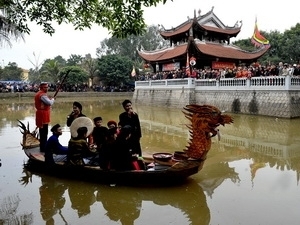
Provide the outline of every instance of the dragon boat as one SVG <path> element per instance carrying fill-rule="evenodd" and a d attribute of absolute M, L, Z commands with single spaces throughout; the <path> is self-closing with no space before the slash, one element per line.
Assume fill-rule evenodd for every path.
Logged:
<path fill-rule="evenodd" d="M 185 149 L 176 151 L 173 153 L 156 153 L 149 156 L 143 155 L 143 164 L 145 167 L 141 169 L 123 171 L 115 170 L 102 170 L 99 166 L 87 164 L 85 165 L 74 165 L 62 160 L 55 160 L 55 164 L 49 164 L 45 163 L 44 153 L 40 152 L 39 143 L 39 137 L 37 129 L 30 131 L 29 124 L 25 125 L 22 121 L 18 120 L 21 133 L 23 134 L 21 145 L 28 159 L 24 166 L 28 171 L 43 173 L 53 176 L 67 178 L 83 180 L 100 183 L 115 184 L 127 184 L 132 185 L 140 184 L 167 185 L 181 183 L 191 176 L 198 173 L 203 167 L 207 154 L 211 147 L 211 138 L 219 134 L 218 126 L 233 123 L 233 118 L 229 115 L 222 114 L 218 108 L 208 105 L 199 105 L 193 104 L 184 106 L 182 111 L 189 122 L 186 126 L 189 130 L 190 138 Z"/>

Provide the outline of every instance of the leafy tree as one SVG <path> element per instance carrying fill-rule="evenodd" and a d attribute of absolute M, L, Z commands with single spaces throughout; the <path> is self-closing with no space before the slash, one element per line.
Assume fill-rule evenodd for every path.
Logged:
<path fill-rule="evenodd" d="M 97 64 L 97 60 L 92 58 L 90 54 L 87 54 L 83 60 L 82 64 L 81 65 L 81 66 L 88 74 L 92 84 L 94 83 L 93 80 L 94 82 L 94 77 L 97 75 L 98 71 Z"/>
<path fill-rule="evenodd" d="M 15 24 L 18 31 L 30 34 L 30 29 L 28 26 L 28 21 L 35 21 L 37 24 L 42 26 L 45 33 L 52 34 L 56 31 L 52 26 L 52 22 L 56 22 L 59 24 L 66 23 L 70 23 L 77 29 L 81 30 L 85 28 L 90 28 L 94 23 L 104 27 L 111 31 L 113 36 L 121 37 L 125 37 L 132 34 L 137 35 L 141 34 L 145 30 L 146 26 L 143 16 L 143 7 L 155 6 L 162 1 L 163 5 L 167 0 L 101 0 L 103 1 L 87 0 L 74 1 L 72 0 L 42 0 L 17 0 L 13 1 L 2 1 L 1 10 L 6 12 L 5 17 L 9 24 Z"/>
<path fill-rule="evenodd" d="M 283 34 L 284 45 L 283 43 L 282 48 L 282 49 L 285 54 L 284 55 L 286 59 L 286 62 L 291 63 L 299 62 L 300 58 L 300 48 L 299 44 L 300 42 L 300 25 L 298 22 L 296 25 L 289 30 L 286 30 Z"/>
<path fill-rule="evenodd" d="M 13 81 L 21 81 L 21 78 L 23 70 L 22 69 L 18 67 L 18 66 L 14 61 L 13 63 L 9 62 L 7 66 L 6 65 L 2 71 L 0 79 L 2 80 Z"/>
<path fill-rule="evenodd" d="M 108 56 L 103 56 L 99 59 L 98 60 L 98 67 L 99 73 L 98 75 L 100 79 L 103 83 L 104 85 L 113 86 L 122 86 L 122 84 L 125 84 L 130 81 L 130 75 L 132 68 L 132 62 L 128 57 L 116 55 L 106 55 Z"/>
<path fill-rule="evenodd" d="M 57 78 L 60 69 L 61 67 L 57 61 L 53 59 L 47 59 L 42 66 L 40 71 L 41 71 L 42 76 L 44 79 L 42 80 L 48 80 L 52 82 L 56 82 L 58 77 Z"/>
<path fill-rule="evenodd" d="M 126 38 L 121 38 L 113 37 L 104 39 L 100 44 L 101 46 L 96 50 L 97 56 L 117 54 L 122 56 L 126 56 L 135 61 L 141 61 L 140 57 L 137 54 L 137 49 L 144 48 L 148 50 L 153 50 L 161 48 L 169 44 L 162 38 L 158 32 L 158 27 L 153 25 L 147 28 L 147 32 L 145 34 L 137 36 L 135 35 L 131 35 Z"/>
<path fill-rule="evenodd" d="M 286 49 L 285 51 L 284 46 L 287 44 L 285 35 L 276 30 L 269 32 L 261 31 L 261 34 L 269 40 L 271 46 L 267 53 L 262 56 L 258 61 L 263 65 L 273 64 L 277 64 L 280 62 L 290 62 L 289 55 L 290 54 Z M 254 51 L 258 48 L 253 47 L 253 45 L 250 38 L 246 39 L 239 40 L 233 43 L 233 44 L 238 46 L 242 49 L 248 51 Z"/>
<path fill-rule="evenodd" d="M 84 58 L 80 55 L 72 54 L 71 54 L 69 58 L 68 60 L 67 58 L 67 63 L 65 63 L 69 66 L 73 66 L 80 65 L 82 62 Z"/>
<path fill-rule="evenodd" d="M 63 67 L 64 66 L 66 66 L 67 62 L 62 56 L 59 55 L 57 56 L 53 59 L 57 61 L 59 65 Z"/>
<path fill-rule="evenodd" d="M 249 51 L 255 51 L 256 49 L 256 48 L 251 42 L 251 38 L 247 38 L 249 39 L 244 39 L 238 40 L 234 42 L 233 41 L 233 45 L 235 45 L 239 47 L 244 50 Z"/>
<path fill-rule="evenodd" d="M 11 41 L 11 39 L 17 40 L 16 41 L 21 39 L 24 40 L 24 36 L 22 32 L 18 30 L 16 26 L 8 21 L 6 17 L 5 18 L 6 12 L 5 10 L 2 10 L 2 14 L 4 15 L 0 15 L 0 45 L 3 46 L 6 44 L 7 44 L 11 47 L 12 46 Z"/>
<path fill-rule="evenodd" d="M 81 67 L 77 66 L 67 66 L 63 68 L 62 68 L 58 74 L 58 82 L 62 81 L 63 80 L 65 75 L 68 73 L 68 75 L 65 80 L 64 83 L 66 84 L 73 85 L 87 83 L 88 79 L 88 75 L 86 71 L 84 71 Z M 70 71 L 69 73 L 67 72 Z"/>

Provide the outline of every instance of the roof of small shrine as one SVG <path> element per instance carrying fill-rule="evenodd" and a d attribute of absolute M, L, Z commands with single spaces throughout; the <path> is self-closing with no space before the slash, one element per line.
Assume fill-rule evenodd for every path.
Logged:
<path fill-rule="evenodd" d="M 224 58 L 242 60 L 249 60 L 256 59 L 260 57 L 267 52 L 268 48 L 263 48 L 253 52 L 244 51 L 237 47 L 232 45 L 226 45 L 217 43 L 209 42 L 210 43 L 199 41 L 194 41 L 194 45 L 197 50 L 203 54 L 212 56 L 220 58 Z M 138 51 L 139 55 L 146 61 L 151 62 L 157 62 L 161 61 L 175 58 L 182 55 L 186 54 L 188 50 L 188 43 L 180 45 L 155 51 Z"/>

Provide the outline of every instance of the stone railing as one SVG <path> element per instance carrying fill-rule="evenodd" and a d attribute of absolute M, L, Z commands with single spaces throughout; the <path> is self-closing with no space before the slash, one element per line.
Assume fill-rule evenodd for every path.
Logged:
<path fill-rule="evenodd" d="M 196 80 L 192 78 L 187 78 L 185 79 L 172 79 L 158 80 L 140 81 L 136 81 L 135 84 L 135 89 L 167 89 L 165 88 L 172 89 L 178 89 L 183 87 L 186 88 L 195 88 L 195 82 Z"/>
<path fill-rule="evenodd" d="M 282 76 L 269 76 L 267 77 L 254 77 L 250 79 L 244 78 L 227 78 L 218 80 L 214 79 L 196 79 L 192 78 L 178 79 L 154 80 L 144 81 L 135 81 L 135 89 L 182 89 L 209 90 L 300 90 L 300 77 Z"/>

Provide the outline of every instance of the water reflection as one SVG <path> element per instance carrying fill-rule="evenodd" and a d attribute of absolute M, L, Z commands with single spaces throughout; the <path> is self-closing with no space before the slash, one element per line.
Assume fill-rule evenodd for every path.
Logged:
<path fill-rule="evenodd" d="M 139 218 L 142 207 L 143 196 L 140 195 L 140 193 L 125 192 L 121 189 L 116 189 L 104 187 L 97 191 L 97 201 L 101 202 L 103 206 L 106 211 L 106 216 L 108 216 L 110 220 L 115 221 L 120 221 L 122 225 L 133 225 L 135 220 Z M 112 191 L 114 195 L 114 198 L 111 198 Z"/>
<path fill-rule="evenodd" d="M 14 196 L 9 196 L 4 198 L 0 203 L 0 224 L 3 225 L 7 224 L 12 225 L 18 224 L 27 225 L 33 224 L 33 215 L 32 213 L 24 214 L 20 214 L 22 215 L 17 214 L 17 210 L 19 206 L 19 204 L 21 200 L 18 195 L 12 195 Z"/>
<path fill-rule="evenodd" d="M 53 177 L 42 176 L 41 179 L 42 184 L 39 189 L 40 199 L 40 212 L 43 219 L 46 223 L 48 225 L 55 224 L 54 218 L 53 218 L 56 214 L 60 215 L 63 221 L 65 221 L 65 225 L 67 223 L 61 212 L 65 204 L 65 199 L 63 195 L 65 191 L 68 187 L 66 186 L 64 182 L 59 181 Z"/>
<path fill-rule="evenodd" d="M 237 156 L 235 160 L 239 160 L 244 157 L 251 160 L 250 168 L 253 181 L 257 170 L 267 166 L 282 170 L 285 169 L 297 171 L 297 177 L 300 177 L 300 166 L 297 162 L 300 156 L 299 148 L 300 144 L 299 132 L 300 122 L 298 118 L 293 120 L 269 117 L 263 117 L 234 114 L 234 122 L 232 125 L 220 128 L 222 135 L 222 140 L 212 147 L 219 152 L 236 150 Z M 184 149 L 189 138 L 189 133 L 185 126 L 187 121 L 180 110 L 176 109 L 169 109 L 156 107 L 140 106 L 134 106 L 138 113 L 141 121 L 143 136 L 141 140 L 144 153 L 150 153 L 161 151 L 171 152 Z M 24 120 L 34 121 L 34 109 L 32 103 L 20 102 L 5 102 L 0 105 L 0 115 L 2 119 L 0 123 L 0 132 L 8 125 L 15 128 L 17 125 L 17 119 Z M 119 113 L 123 111 L 121 104 L 123 99 L 98 100 L 94 102 L 91 98 L 91 101 L 82 101 L 84 113 L 91 118 L 98 116 L 102 116 L 104 123 L 111 119 L 118 120 Z M 59 123 L 64 125 L 66 121 L 65 117 L 69 113 L 73 99 L 67 101 L 63 100 L 56 102 L 52 110 L 52 123 Z M 232 153 L 230 160 L 234 160 Z M 6 113 L 7 109 L 10 113 Z"/>
<path fill-rule="evenodd" d="M 210 221 L 210 213 L 206 201 L 206 197 L 201 187 L 195 181 L 191 180 L 184 186 L 161 188 L 156 188 L 114 187 L 81 182 L 76 182 L 69 180 L 63 180 L 34 173 L 33 174 L 25 170 L 24 173 L 27 178 L 22 177 L 19 181 L 23 181 L 22 185 L 30 185 L 33 176 L 41 178 L 41 186 L 39 187 L 40 203 L 40 212 L 43 219 L 47 225 L 56 224 L 71 224 L 74 219 L 68 207 L 70 202 L 72 208 L 78 216 L 76 219 L 76 224 L 81 224 L 80 222 L 83 217 L 96 215 L 100 213 L 107 217 L 106 221 L 112 221 L 119 222 L 123 225 L 132 225 L 136 223 L 142 215 L 145 217 L 152 217 L 150 213 L 157 206 L 166 206 L 175 208 L 181 212 L 181 215 L 176 214 L 172 215 L 174 220 L 184 218 L 188 224 L 208 225 Z M 167 224 L 171 216 L 162 214 L 157 218 L 158 224 Z M 100 203 L 103 207 L 103 212 L 93 211 L 91 209 L 95 203 Z M 150 224 L 150 221 L 139 223 L 142 224 Z M 152 218 L 151 223 L 155 222 L 156 218 Z M 151 202 L 151 208 L 147 207 Z"/>
<path fill-rule="evenodd" d="M 82 184 L 77 184 L 75 185 L 69 185 L 68 188 L 68 193 L 71 203 L 71 205 L 72 209 L 76 210 L 79 218 L 86 215 L 90 214 L 91 210 L 90 207 L 95 203 L 96 199 L 95 193 L 96 189 L 97 188 L 93 186 L 89 186 Z"/>
<path fill-rule="evenodd" d="M 195 224 L 199 225 L 216 224 L 224 224 L 223 220 L 227 209 L 235 212 L 235 219 L 227 218 L 227 224 L 234 224 L 238 221 L 242 224 L 275 224 L 281 218 L 286 218 L 289 222 L 300 218 L 294 209 L 299 207 L 300 148 L 300 118 L 292 120 L 234 114 L 234 122 L 231 126 L 220 127 L 221 141 L 214 138 L 211 150 L 202 170 L 183 186 L 163 188 L 156 188 L 112 187 L 66 180 L 55 179 L 37 173 L 34 180 L 29 172 L 20 178 L 25 157 L 20 150 L 20 143 L 21 135 L 18 129 L 18 118 L 33 128 L 34 114 L 33 103 L 18 102 L 14 103 L 2 102 L 0 106 L 0 136 L 2 140 L 0 177 L 6 185 L 1 186 L 0 193 L 1 209 L 7 207 L 6 201 L 17 193 L 19 197 L 24 203 L 28 198 L 28 191 L 33 197 L 38 196 L 40 201 L 32 204 L 31 210 L 36 224 L 77 224 L 92 223 L 99 220 L 101 224 Z M 189 138 L 189 134 L 185 126 L 186 120 L 180 110 L 163 108 L 134 105 L 140 117 L 143 135 L 141 143 L 144 152 L 149 154 L 160 151 L 172 152 L 184 149 Z M 123 99 L 105 99 L 81 101 L 85 114 L 91 118 L 102 115 L 104 124 L 109 120 L 118 120 L 119 113 L 123 111 L 121 104 Z M 74 98 L 68 101 L 57 101 L 52 110 L 52 124 L 59 123 L 64 126 L 66 122 L 66 116 L 69 112 Z M 12 211 L 13 216 L 30 215 L 26 210 L 22 211 L 22 201 L 19 201 L 18 211 Z M 65 125 L 61 141 L 68 142 L 70 135 Z M 272 209 L 274 217 L 263 220 L 266 209 Z M 255 211 L 248 215 L 247 210 L 240 206 L 250 207 Z M 280 187 L 284 184 L 284 188 L 273 190 L 273 186 Z M 278 205 L 276 201 L 280 197 L 283 204 Z M 282 177 L 290 182 L 282 182 Z M 235 196 L 234 201 L 227 196 Z M 258 216 L 249 219 L 254 213 Z M 239 200 L 241 205 L 235 206 Z M 264 205 L 260 203 L 263 198 Z"/>

